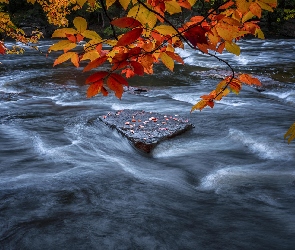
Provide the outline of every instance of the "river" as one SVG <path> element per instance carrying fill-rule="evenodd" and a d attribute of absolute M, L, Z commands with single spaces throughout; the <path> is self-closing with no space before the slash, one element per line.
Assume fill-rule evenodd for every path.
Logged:
<path fill-rule="evenodd" d="M 147 88 L 148 92 L 137 95 L 125 93 L 120 101 L 111 94 L 107 97 L 86 98 L 85 78 L 89 76 L 67 63 L 53 67 L 54 55 L 45 56 L 49 41 L 40 41 L 41 53 L 28 49 L 24 55 L 1 55 L 0 77 L 0 249 L 194 249 L 295 249 L 295 142 L 288 144 L 283 138 L 286 131 L 295 120 L 295 62 L 294 58 L 295 40 L 252 40 L 241 41 L 242 54 L 238 57 L 225 53 L 222 58 L 228 60 L 237 72 L 251 73 L 263 82 L 263 92 L 246 85 L 239 95 L 231 94 L 215 105 L 214 109 L 209 108 L 190 114 L 191 107 L 199 100 L 199 96 L 210 92 L 218 82 L 220 77 L 230 71 L 221 62 L 191 50 L 181 51 L 186 66 L 176 65 L 174 73 L 169 72 L 164 66 L 156 65 L 155 75 L 131 79 L 130 85 Z M 151 155 L 140 153 L 130 145 L 126 139 L 100 122 L 89 122 L 101 115 L 121 109 L 140 109 L 168 114 L 176 114 L 188 117 L 195 126 L 193 130 L 158 145 Z"/>

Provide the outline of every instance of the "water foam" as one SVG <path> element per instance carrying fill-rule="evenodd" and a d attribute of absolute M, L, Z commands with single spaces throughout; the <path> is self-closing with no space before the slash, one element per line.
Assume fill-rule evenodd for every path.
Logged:
<path fill-rule="evenodd" d="M 229 137 L 234 140 L 249 148 L 252 153 L 257 154 L 260 158 L 265 159 L 276 159 L 278 160 L 284 158 L 286 159 L 287 155 L 279 147 L 268 141 L 266 141 L 264 137 L 258 137 L 256 136 L 254 137 L 248 134 L 238 130 L 234 129 L 230 129 L 229 132 Z"/>
<path fill-rule="evenodd" d="M 218 193 L 223 189 L 229 189 L 233 187 L 233 186 L 240 185 L 243 181 L 246 178 L 253 174 L 250 169 L 246 169 L 242 167 L 225 167 L 227 168 L 222 168 L 214 171 L 201 179 L 200 186 L 199 184 L 198 189 L 208 191 L 214 191 Z"/>

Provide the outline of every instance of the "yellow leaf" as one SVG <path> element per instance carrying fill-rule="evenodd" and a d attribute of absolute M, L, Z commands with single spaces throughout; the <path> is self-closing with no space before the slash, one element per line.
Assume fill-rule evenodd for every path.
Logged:
<path fill-rule="evenodd" d="M 83 33 L 87 28 L 87 23 L 85 19 L 81 17 L 76 17 L 73 22 L 74 25 L 78 32 L 79 33 Z"/>
<path fill-rule="evenodd" d="M 100 40 L 102 41 L 102 38 L 98 35 L 100 34 L 98 34 L 94 31 L 90 30 L 86 30 L 82 33 L 81 34 L 81 35 L 87 38 L 91 39 Z"/>
<path fill-rule="evenodd" d="M 214 26 L 211 30 L 211 31 L 210 33 L 209 31 L 207 35 L 211 43 L 216 47 L 220 40 L 219 36 Z"/>
<path fill-rule="evenodd" d="M 198 0 L 188 0 L 188 1 L 192 7 L 197 1 Z"/>
<path fill-rule="evenodd" d="M 222 80 L 222 81 L 217 84 L 219 85 L 217 85 L 215 90 L 217 94 L 222 91 L 227 87 L 227 82 L 224 80 Z"/>
<path fill-rule="evenodd" d="M 84 45 L 84 50 L 86 51 L 93 50 L 98 44 L 102 43 L 103 40 L 101 39 L 93 39 L 91 40 L 87 43 Z"/>
<path fill-rule="evenodd" d="M 76 44 L 72 42 L 69 40 L 62 40 L 57 43 L 55 45 L 54 43 L 51 47 L 50 46 L 48 50 L 51 51 L 55 51 L 62 50 L 67 51 L 76 47 Z"/>
<path fill-rule="evenodd" d="M 229 43 L 231 42 L 225 41 L 225 47 L 227 51 L 234 54 L 238 56 L 240 55 L 240 47 L 236 44 L 233 42 Z"/>
<path fill-rule="evenodd" d="M 285 132 L 284 139 L 288 138 L 288 144 L 293 140 L 295 139 L 295 123 L 293 123 L 286 133 Z"/>
<path fill-rule="evenodd" d="M 255 32 L 255 36 L 256 36 L 260 39 L 265 39 L 264 34 L 261 29 L 256 29 Z"/>
<path fill-rule="evenodd" d="M 156 14 L 150 11 L 143 6 L 141 5 L 137 5 L 130 9 L 127 16 L 130 17 L 132 17 L 139 21 L 144 26 L 146 26 L 147 23 L 149 27 L 152 28 L 156 25 L 157 19 L 157 18 Z M 148 7 L 152 7 L 151 6 L 147 4 Z"/>
<path fill-rule="evenodd" d="M 262 9 L 267 10 L 271 12 L 273 12 L 273 8 L 271 7 L 267 4 L 266 3 L 261 1 L 257 1 L 258 4 Z"/>
<path fill-rule="evenodd" d="M 220 24 L 216 26 L 216 30 L 219 36 L 225 40 L 226 41 L 233 41 L 231 40 L 237 37 L 238 30 L 239 31 L 238 27 L 229 25 L 221 24 Z"/>
<path fill-rule="evenodd" d="M 113 39 L 109 40 L 106 40 L 105 43 L 111 46 L 115 46 L 116 45 L 118 41 L 116 40 L 111 40 Z"/>
<path fill-rule="evenodd" d="M 203 99 L 201 100 L 197 103 L 191 108 L 191 112 L 195 110 L 199 109 L 200 111 L 207 106 L 207 101 Z"/>
<path fill-rule="evenodd" d="M 254 15 L 251 11 L 249 11 L 243 16 L 242 20 L 242 24 L 243 23 L 251 19 Z"/>
<path fill-rule="evenodd" d="M 81 8 L 83 5 L 84 5 L 87 0 L 77 0 L 77 2 Z"/>
<path fill-rule="evenodd" d="M 100 55 L 96 49 L 89 51 L 84 54 L 81 59 L 82 60 L 88 60 L 92 61 L 100 57 Z"/>
<path fill-rule="evenodd" d="M 58 29 L 53 32 L 52 37 L 66 37 L 66 35 L 73 35 L 77 34 L 77 31 L 75 29 L 71 28 L 61 28 L 63 29 Z"/>
<path fill-rule="evenodd" d="M 65 53 L 58 57 L 55 61 L 53 65 L 54 66 L 55 66 L 68 60 L 72 58 L 73 57 L 78 56 L 77 53 L 73 52 L 68 52 L 66 53 Z"/>
<path fill-rule="evenodd" d="M 117 1 L 115 0 L 106 0 L 106 3 L 107 9 L 111 6 Z"/>
<path fill-rule="evenodd" d="M 218 93 L 217 94 L 215 98 L 213 98 L 217 101 L 219 101 L 224 97 L 230 93 L 230 91 L 227 87 L 226 89 Z"/>
<path fill-rule="evenodd" d="M 268 4 L 277 4 L 277 0 L 260 0 L 260 1 L 265 3 Z"/>
<path fill-rule="evenodd" d="M 250 2 L 248 2 L 245 0 L 236 0 L 237 9 L 243 14 L 249 11 Z"/>
<path fill-rule="evenodd" d="M 171 0 L 173 1 L 166 1 L 165 3 L 166 11 L 171 15 L 173 14 L 182 12 L 180 5 L 175 1 Z"/>
<path fill-rule="evenodd" d="M 163 63 L 166 67 L 172 71 L 173 71 L 174 67 L 174 63 L 173 59 L 164 52 L 160 54 L 160 57 Z"/>
<path fill-rule="evenodd" d="M 129 4 L 130 4 L 130 0 L 119 0 L 120 3 L 125 10 L 126 10 Z"/>
<path fill-rule="evenodd" d="M 155 29 L 157 31 L 161 34 L 164 35 L 173 35 L 177 34 L 177 32 L 172 26 L 168 25 L 158 25 L 160 26 L 156 26 Z"/>

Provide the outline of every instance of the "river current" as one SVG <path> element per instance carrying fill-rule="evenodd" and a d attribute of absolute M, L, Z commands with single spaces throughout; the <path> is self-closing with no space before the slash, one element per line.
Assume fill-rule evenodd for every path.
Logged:
<path fill-rule="evenodd" d="M 0 249 L 194 249 L 295 249 L 295 142 L 288 144 L 283 135 L 295 120 L 295 62 L 294 58 L 295 40 L 253 40 L 241 41 L 242 52 L 240 57 L 225 54 L 221 57 L 231 63 L 236 72 L 251 73 L 263 82 L 263 92 L 245 85 L 239 95 L 231 94 L 213 107 L 189 114 L 191 107 L 198 101 L 200 96 L 213 90 L 221 77 L 230 71 L 225 65 L 215 59 L 191 50 L 179 51 L 187 65 L 176 65 L 174 74 L 160 64 L 155 69 L 155 75 L 131 79 L 130 85 L 147 88 L 148 92 L 137 95 L 125 93 L 120 101 L 111 94 L 107 97 L 86 98 L 85 78 L 89 75 L 67 63 L 52 68 L 53 59 L 58 55 L 45 56 L 49 41 L 41 41 L 40 46 L 41 53 L 28 49 L 22 56 L 10 55 L 1 56 L 0 75 Z M 188 117 L 195 126 L 193 130 L 158 145 L 151 155 L 140 153 L 130 145 L 126 139 L 100 122 L 91 122 L 101 115 L 121 109 L 139 109 Z"/>

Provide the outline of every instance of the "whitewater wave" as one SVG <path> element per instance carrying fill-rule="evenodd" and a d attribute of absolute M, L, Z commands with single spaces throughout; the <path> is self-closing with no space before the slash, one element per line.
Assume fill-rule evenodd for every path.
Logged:
<path fill-rule="evenodd" d="M 265 159 L 271 159 L 276 160 L 287 159 L 289 158 L 289 154 L 281 149 L 277 143 L 273 143 L 268 140 L 267 142 L 264 137 L 257 136 L 253 136 L 249 134 L 243 132 L 236 129 L 230 129 L 229 132 L 229 137 L 233 140 L 238 142 L 247 147 L 252 153 L 257 154 L 260 158 Z"/>

